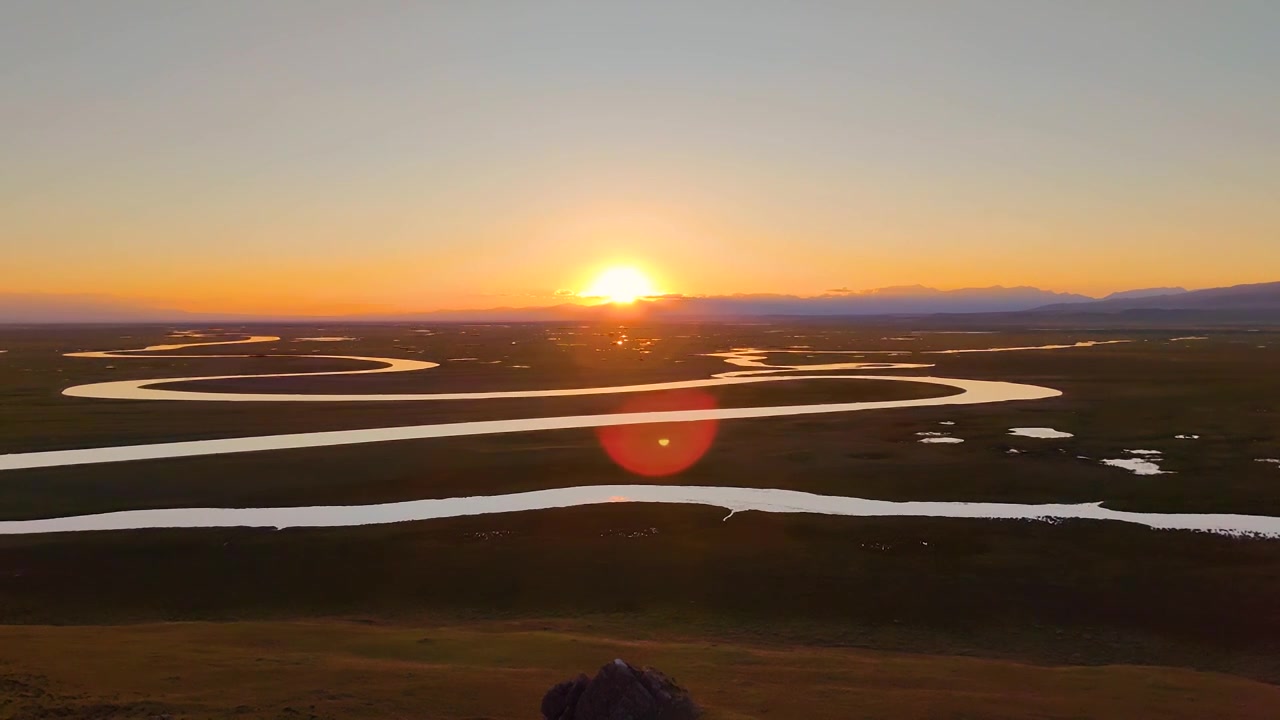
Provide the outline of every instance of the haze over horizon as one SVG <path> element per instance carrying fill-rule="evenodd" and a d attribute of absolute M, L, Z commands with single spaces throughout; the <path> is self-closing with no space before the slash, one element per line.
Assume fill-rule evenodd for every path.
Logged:
<path fill-rule="evenodd" d="M 1165 320 L 1176 317 L 1204 322 L 1274 321 L 1280 318 L 1280 281 L 1191 290 L 1181 287 L 1138 288 L 1118 292 L 1099 298 L 1070 293 L 1058 293 L 1025 286 L 942 290 L 920 286 L 897 286 L 855 293 L 841 287 L 818 295 L 760 294 L 703 295 L 655 294 L 644 290 L 645 277 L 634 275 L 635 284 L 610 282 L 611 273 L 605 273 L 594 288 L 595 294 L 565 294 L 539 304 L 511 304 L 459 309 L 395 308 L 342 313 L 239 313 L 228 311 L 192 311 L 101 295 L 18 294 L 0 292 L 0 325 L 84 323 L 316 322 L 395 322 L 399 321 L 484 322 L 628 322 L 709 321 L 772 317 L 943 316 L 995 319 L 990 315 L 1053 315 L 1094 316 L 1139 311 L 1161 311 Z"/>
<path fill-rule="evenodd" d="M 1014 2 L 815 5 L 709 2 L 618 6 L 584 2 L 427 4 L 307 2 L 174 4 L 146 0 L 104 5 L 20 1 L 0 8 L 0 91 L 6 99 L 0 231 L 5 238 L 3 293 L 104 294 L 190 311 L 313 314 L 548 305 L 581 295 L 610 267 L 638 268 L 657 292 L 719 296 L 749 292 L 816 296 L 828 291 L 918 284 L 945 289 L 1021 285 L 1094 296 L 1152 286 L 1215 287 L 1274 280 L 1279 264 L 1280 158 L 1280 5 L 1265 2 L 1032 5 Z"/>
<path fill-rule="evenodd" d="M 865 288 L 836 287 L 810 293 L 755 292 L 750 290 L 721 294 L 706 294 L 658 291 L 638 294 L 635 299 L 651 300 L 673 298 L 696 299 L 716 299 L 762 297 L 785 297 L 799 299 L 816 299 L 832 297 L 900 297 L 983 291 L 1008 292 L 1027 291 L 1031 294 L 1074 296 L 1084 299 L 1097 299 L 1130 293 L 1149 293 L 1153 291 L 1183 292 L 1206 288 L 1190 288 L 1180 285 L 1166 285 L 1149 288 L 1125 288 L 1101 295 L 1092 295 L 1065 290 L 1053 290 L 1021 284 L 999 284 L 982 287 L 934 287 L 917 283 L 913 284 Z M 533 308 L 564 304 L 594 305 L 611 302 L 609 297 L 591 294 L 588 290 L 576 291 L 562 289 L 549 293 L 501 294 L 475 297 L 481 304 L 455 307 L 437 307 L 354 305 L 346 307 L 347 311 L 332 313 L 339 315 L 366 312 L 421 312 L 486 309 L 494 307 Z M 0 301 L 17 299 L 114 303 L 124 306 L 153 307 L 196 312 L 236 312 L 225 307 L 198 309 L 167 302 L 162 298 L 135 297 L 103 293 L 7 293 L 0 290 Z M 249 314 L 291 314 L 287 312 L 274 313 L 266 309 L 259 309 Z"/>

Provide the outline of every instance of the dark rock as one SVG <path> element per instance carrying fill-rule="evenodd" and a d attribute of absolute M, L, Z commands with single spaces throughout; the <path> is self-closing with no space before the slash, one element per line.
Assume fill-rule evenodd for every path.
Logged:
<path fill-rule="evenodd" d="M 602 667 L 583 692 L 575 709 L 575 720 L 647 720 L 657 717 L 658 703 L 633 668 L 621 660 L 616 660 Z"/>
<path fill-rule="evenodd" d="M 639 669 L 619 659 L 603 666 L 594 678 L 589 679 L 584 675 L 556 685 L 544 697 L 541 708 L 544 720 L 693 720 L 701 715 L 701 711 L 689 696 L 687 691 L 666 674 L 651 668 Z"/>
<path fill-rule="evenodd" d="M 579 674 L 576 678 L 557 684 L 548 691 L 542 700 L 541 709 L 543 717 L 553 720 L 574 720 L 574 708 L 590 681 L 586 674 Z"/>

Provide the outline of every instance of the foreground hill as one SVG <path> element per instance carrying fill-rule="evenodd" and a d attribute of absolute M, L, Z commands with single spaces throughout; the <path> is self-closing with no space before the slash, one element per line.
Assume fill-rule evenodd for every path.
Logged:
<path fill-rule="evenodd" d="M 636 639 L 632 633 L 589 621 L 380 624 L 337 621 L 148 624 L 98 627 L 0 626 L 0 718 L 323 718 L 524 719 L 536 717 L 545 688 L 574 672 L 619 657 L 668 670 L 706 710 L 704 720 L 780 717 L 831 720 L 847 718 L 1111 718 L 1157 717 L 1175 720 L 1211 717 L 1271 718 L 1280 702 L 1280 687 L 1238 677 L 1184 669 L 1125 665 L 1062 667 L 942 655 L 909 654 L 698 636 L 670 640 Z"/>

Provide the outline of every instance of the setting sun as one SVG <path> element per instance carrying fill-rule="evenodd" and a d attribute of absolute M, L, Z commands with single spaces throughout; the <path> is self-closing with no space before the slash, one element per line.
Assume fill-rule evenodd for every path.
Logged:
<path fill-rule="evenodd" d="M 640 298 L 658 294 L 652 283 L 639 269 L 624 266 L 609 268 L 599 275 L 588 288 L 580 293 L 583 298 L 602 298 L 613 303 L 630 303 Z"/>

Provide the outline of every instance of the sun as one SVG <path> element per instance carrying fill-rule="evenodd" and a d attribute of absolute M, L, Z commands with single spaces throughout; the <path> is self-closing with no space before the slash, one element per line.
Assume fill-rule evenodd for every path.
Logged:
<path fill-rule="evenodd" d="M 627 266 L 611 267 L 601 273 L 588 288 L 579 294 L 586 298 L 602 298 L 612 303 L 631 303 L 640 298 L 652 296 L 658 294 L 651 281 L 638 269 Z"/>

